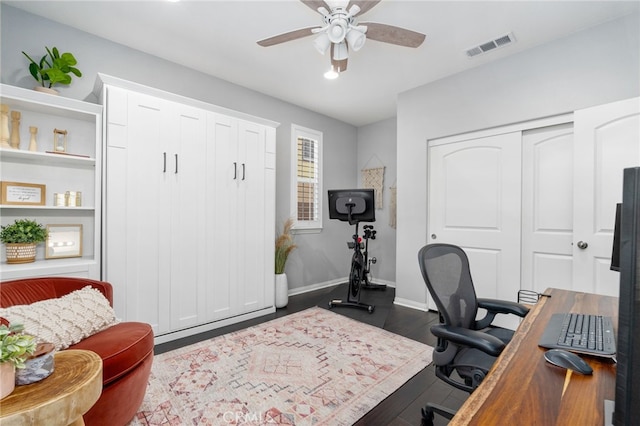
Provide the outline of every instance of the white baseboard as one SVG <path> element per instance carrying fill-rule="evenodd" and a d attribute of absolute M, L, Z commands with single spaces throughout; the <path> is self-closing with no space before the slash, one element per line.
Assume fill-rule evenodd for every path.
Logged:
<path fill-rule="evenodd" d="M 331 287 L 348 282 L 348 277 L 344 277 L 324 282 L 301 287 L 298 287 L 288 290 L 288 295 L 291 296 L 302 294 L 325 288 Z M 395 282 L 383 280 L 375 279 L 372 280 L 372 284 L 382 284 L 391 287 L 395 288 Z"/>
<path fill-rule="evenodd" d="M 428 311 L 428 307 L 426 303 L 418 303 L 412 300 L 405 299 L 396 297 L 394 300 L 394 304 L 426 312 Z"/>

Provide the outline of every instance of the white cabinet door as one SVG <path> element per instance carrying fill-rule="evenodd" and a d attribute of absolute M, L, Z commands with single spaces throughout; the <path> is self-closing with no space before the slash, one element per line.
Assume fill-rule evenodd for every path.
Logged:
<path fill-rule="evenodd" d="M 266 197 L 275 195 L 265 193 L 265 130 L 264 126 L 240 120 L 238 124 L 238 155 L 241 171 L 238 182 L 238 193 L 236 211 L 239 220 L 237 231 L 239 242 L 237 249 L 238 261 L 238 305 L 241 313 L 251 312 L 264 307 L 265 290 L 265 266 L 267 254 L 260 242 L 264 241 Z M 274 262 L 272 257 L 269 261 Z"/>
<path fill-rule="evenodd" d="M 624 168 L 640 166 L 640 97 L 577 111 L 574 116 L 575 135 L 574 180 L 575 191 L 574 220 L 574 272 L 575 287 L 583 291 L 618 296 L 618 287 L 619 273 L 610 270 L 610 263 L 616 203 L 621 202 L 622 192 L 622 172 Z"/>
<path fill-rule="evenodd" d="M 216 290 L 209 300 L 212 305 L 208 311 L 213 319 L 256 311 L 272 304 L 273 292 L 269 285 L 273 276 L 273 250 L 265 250 L 265 244 L 273 245 L 274 197 L 274 170 L 266 167 L 267 128 L 261 125 L 217 114 L 210 114 L 208 121 L 208 145 L 212 151 L 215 173 L 213 177 L 216 201 L 211 203 L 211 215 L 215 229 L 215 243 L 209 249 L 214 260 L 210 274 L 216 281 Z"/>
<path fill-rule="evenodd" d="M 237 304 L 236 292 L 237 274 L 238 266 L 236 252 L 240 241 L 236 232 L 238 221 L 236 210 L 238 181 L 238 169 L 237 146 L 237 129 L 236 120 L 219 114 L 209 113 L 207 117 L 207 174 L 207 182 L 211 185 L 213 197 L 207 197 L 207 228 L 214 236 L 206 248 L 208 262 L 206 273 L 211 283 L 207 288 L 207 320 L 216 320 L 234 315 Z"/>
<path fill-rule="evenodd" d="M 212 239 L 212 234 L 206 230 L 205 199 L 211 190 L 205 175 L 206 165 L 206 113 L 200 109 L 173 103 L 171 107 L 171 121 L 169 155 L 169 165 L 165 176 L 168 180 L 171 217 L 170 232 L 170 294 L 171 330 L 181 330 L 201 323 L 205 314 L 205 298 L 204 289 L 206 285 L 205 274 L 205 249 L 207 242 Z"/>

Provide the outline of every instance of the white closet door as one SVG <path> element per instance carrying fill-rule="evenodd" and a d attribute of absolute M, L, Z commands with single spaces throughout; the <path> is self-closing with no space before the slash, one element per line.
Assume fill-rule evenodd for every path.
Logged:
<path fill-rule="evenodd" d="M 516 300 L 520 282 L 520 227 L 521 205 L 520 200 L 521 180 L 520 176 L 521 132 L 514 132 L 429 147 L 429 235 L 427 241 L 431 243 L 449 243 L 461 246 L 469 257 L 472 276 L 478 297 Z"/>
<path fill-rule="evenodd" d="M 207 284 L 204 277 L 205 246 L 210 237 L 205 228 L 205 195 L 210 189 L 204 173 L 206 168 L 205 111 L 181 104 L 172 104 L 172 114 L 173 124 L 170 135 L 172 144 L 168 161 L 168 174 L 171 204 L 171 285 L 170 289 L 171 299 L 171 330 L 178 330 L 200 324 L 205 311 L 205 301 L 204 288 Z"/>
<path fill-rule="evenodd" d="M 214 237 L 208 242 L 206 250 L 209 261 L 206 268 L 206 274 L 211 285 L 207 286 L 208 320 L 215 320 L 229 317 L 236 314 L 237 299 L 235 289 L 237 285 L 237 252 L 240 241 L 236 232 L 238 221 L 236 205 L 237 200 L 239 168 L 237 156 L 237 127 L 235 119 L 221 115 L 210 113 L 207 120 L 207 181 L 213 183 L 212 191 L 207 196 L 207 228 L 212 228 Z"/>
<path fill-rule="evenodd" d="M 522 288 L 542 292 L 551 287 L 572 290 L 574 285 L 573 274 L 573 164 L 574 151 L 573 125 L 570 123 L 522 132 L 523 149 L 522 172 L 523 180 L 522 203 Z"/>
<path fill-rule="evenodd" d="M 237 238 L 241 243 L 238 248 L 238 276 L 237 287 L 239 302 L 239 307 L 242 313 L 249 312 L 263 308 L 265 295 L 265 261 L 273 262 L 273 258 L 267 259 L 263 245 L 255 242 L 263 241 L 265 226 L 264 220 L 266 203 L 265 180 L 265 130 L 264 126 L 240 120 L 238 124 L 238 161 L 240 165 L 239 178 L 237 214 L 239 221 L 237 231 Z"/>
<path fill-rule="evenodd" d="M 110 172 L 127 174 L 125 193 L 121 194 L 112 192 L 107 187 L 110 205 L 120 206 L 125 218 L 124 222 L 119 226 L 112 222 L 109 226 L 111 236 L 124 231 L 126 242 L 123 247 L 112 247 L 126 268 L 126 281 L 127 297 L 131 302 L 127 302 L 127 320 L 149 322 L 157 335 L 170 330 L 170 319 L 169 314 L 170 302 L 167 290 L 170 285 L 169 257 L 168 246 L 170 248 L 169 195 L 166 183 L 167 177 L 164 167 L 164 158 L 170 144 L 169 130 L 166 124 L 170 122 L 167 103 L 161 99 L 131 92 L 128 99 L 128 129 L 126 166 L 109 163 Z M 111 263 L 110 270 L 115 267 Z"/>
<path fill-rule="evenodd" d="M 622 170 L 627 167 L 640 166 L 640 97 L 616 102 L 575 112 L 574 201 L 574 288 L 583 291 L 618 296 L 619 274 L 609 270 L 616 203 L 621 202 L 622 190 Z"/>

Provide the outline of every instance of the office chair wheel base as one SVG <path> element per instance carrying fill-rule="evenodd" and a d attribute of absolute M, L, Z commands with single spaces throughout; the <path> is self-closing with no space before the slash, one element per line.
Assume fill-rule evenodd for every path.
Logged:
<path fill-rule="evenodd" d="M 434 424 L 434 413 L 432 409 L 428 409 L 424 408 L 420 411 L 422 412 L 422 417 L 421 426 L 433 426 Z"/>

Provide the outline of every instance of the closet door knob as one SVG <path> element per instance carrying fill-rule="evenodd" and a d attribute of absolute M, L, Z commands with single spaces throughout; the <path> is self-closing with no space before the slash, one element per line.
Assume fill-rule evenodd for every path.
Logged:
<path fill-rule="evenodd" d="M 245 163 L 242 163 L 242 179 L 244 182 L 245 178 Z"/>
<path fill-rule="evenodd" d="M 579 249 L 583 249 L 583 250 L 587 248 L 588 247 L 588 243 L 583 241 L 579 241 L 577 244 L 577 246 Z"/>
<path fill-rule="evenodd" d="M 163 152 L 163 173 L 166 173 L 167 159 L 167 153 L 165 152 Z"/>
<path fill-rule="evenodd" d="M 178 155 L 176 152 L 175 157 L 175 174 L 179 173 L 178 172 Z"/>
<path fill-rule="evenodd" d="M 237 162 L 235 162 L 233 163 L 234 167 L 234 175 L 233 179 L 236 180 L 237 178 Z"/>

